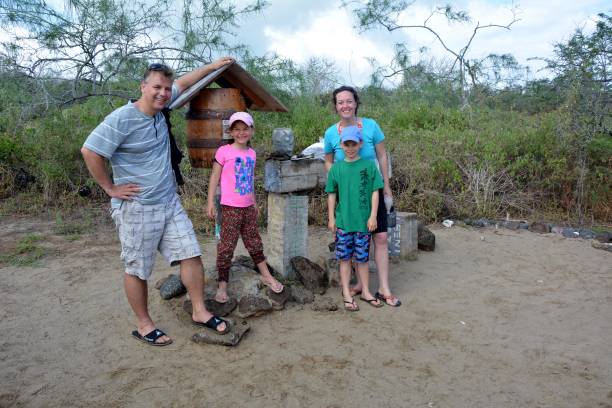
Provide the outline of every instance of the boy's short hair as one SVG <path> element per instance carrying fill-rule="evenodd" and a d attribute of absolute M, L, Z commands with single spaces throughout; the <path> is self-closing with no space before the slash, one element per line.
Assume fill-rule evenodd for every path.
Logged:
<path fill-rule="evenodd" d="M 145 83 L 152 72 L 158 72 L 168 79 L 173 80 L 174 78 L 174 71 L 168 66 L 162 63 L 153 63 L 148 66 L 143 75 L 143 80 Z"/>
<path fill-rule="evenodd" d="M 349 126 L 347 127 L 342 129 L 341 136 L 341 142 L 343 143 L 347 141 L 353 141 L 359 144 L 362 140 L 362 136 L 361 131 L 357 126 Z"/>

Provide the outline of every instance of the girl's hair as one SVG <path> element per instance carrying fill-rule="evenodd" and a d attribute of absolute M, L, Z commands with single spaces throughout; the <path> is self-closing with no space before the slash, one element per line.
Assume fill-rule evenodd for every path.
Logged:
<path fill-rule="evenodd" d="M 334 109 L 336 109 L 336 105 L 337 101 L 336 98 L 338 93 L 346 91 L 352 93 L 354 100 L 356 104 L 355 113 L 356 116 L 360 103 L 359 97 L 356 90 L 352 87 L 348 86 L 345 85 L 338 88 L 333 91 L 332 96 L 332 102 L 334 106 Z"/>

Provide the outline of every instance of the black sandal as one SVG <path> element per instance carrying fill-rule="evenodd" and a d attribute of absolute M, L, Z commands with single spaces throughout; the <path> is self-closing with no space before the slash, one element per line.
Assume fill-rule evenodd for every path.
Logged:
<path fill-rule="evenodd" d="M 170 344 L 174 341 L 171 339 L 164 342 L 155 342 L 159 338 L 166 335 L 163 331 L 158 329 L 155 329 L 143 336 L 136 330 L 132 331 L 132 336 L 138 340 L 152 346 L 165 346 Z"/>
<path fill-rule="evenodd" d="M 230 328 L 229 322 L 219 317 L 213 315 L 207 322 L 199 322 L 192 320 L 192 324 L 196 326 L 207 328 L 212 330 L 216 333 L 221 335 L 229 332 Z M 217 330 L 217 328 L 221 323 L 225 323 L 225 329 L 222 331 Z"/>
<path fill-rule="evenodd" d="M 351 301 L 348 301 L 344 300 L 344 306 L 345 310 L 352 312 L 355 312 L 359 310 L 359 308 L 357 304 L 355 302 L 354 298 L 352 298 Z M 348 305 L 352 305 L 352 307 L 346 306 Z"/>
<path fill-rule="evenodd" d="M 384 306 L 384 302 L 383 302 L 379 299 L 375 297 L 374 297 L 371 299 L 365 299 L 364 297 L 360 297 L 361 300 L 365 302 L 366 302 L 373 307 L 378 308 L 382 307 Z"/>

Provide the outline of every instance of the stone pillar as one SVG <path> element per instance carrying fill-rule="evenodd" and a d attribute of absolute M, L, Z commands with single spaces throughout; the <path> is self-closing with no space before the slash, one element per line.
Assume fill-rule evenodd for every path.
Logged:
<path fill-rule="evenodd" d="M 290 259 L 296 256 L 307 257 L 308 240 L 308 196 L 288 194 L 268 193 L 268 223 L 267 230 L 269 243 L 266 250 L 268 263 L 285 278 L 294 278 L 294 273 L 290 264 Z"/>
<path fill-rule="evenodd" d="M 389 241 L 389 246 L 390 262 L 399 262 L 399 260 L 416 260 L 418 256 L 418 223 L 416 213 L 398 212 L 397 215 L 397 222 L 396 227 L 389 229 L 389 233 L 388 237 Z"/>

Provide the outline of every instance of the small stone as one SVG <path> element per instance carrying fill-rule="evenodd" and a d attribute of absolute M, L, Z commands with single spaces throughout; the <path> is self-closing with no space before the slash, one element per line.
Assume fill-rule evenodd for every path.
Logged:
<path fill-rule="evenodd" d="M 579 232 L 575 230 L 572 228 L 563 228 L 562 233 L 563 236 L 567 238 L 575 238 L 579 237 Z"/>
<path fill-rule="evenodd" d="M 169 275 L 158 280 L 155 284 L 155 289 L 160 290 L 162 286 L 172 275 L 173 274 L 169 274 Z"/>
<path fill-rule="evenodd" d="M 314 300 L 314 293 L 301 285 L 292 285 L 291 290 L 292 300 L 299 304 L 303 304 L 312 303 Z"/>
<path fill-rule="evenodd" d="M 200 344 L 208 344 L 230 346 L 236 346 L 246 334 L 250 330 L 250 326 L 246 320 L 240 320 L 236 321 L 233 319 L 227 319 L 230 325 L 230 331 L 225 334 L 217 334 L 212 330 L 204 328 L 200 331 L 194 334 L 191 339 L 194 342 Z"/>
<path fill-rule="evenodd" d="M 213 299 L 205 299 L 205 305 L 207 310 L 215 315 L 223 317 L 228 315 L 236 308 L 238 303 L 236 299 L 231 296 L 226 303 L 220 303 Z"/>
<path fill-rule="evenodd" d="M 603 243 L 596 240 L 592 240 L 591 243 L 592 247 L 598 249 L 606 250 L 607 251 L 612 252 L 612 243 Z"/>
<path fill-rule="evenodd" d="M 228 301 L 224 303 L 220 303 L 212 299 L 205 299 L 205 305 L 206 309 L 211 313 L 217 316 L 223 317 L 229 315 L 237 306 L 237 302 L 235 298 L 230 297 Z M 191 316 L 193 308 L 192 309 L 192 304 L 190 299 L 185 299 L 182 306 L 184 311 Z"/>
<path fill-rule="evenodd" d="M 519 229 L 526 230 L 529 228 L 529 224 L 524 222 L 521 222 L 519 225 Z"/>
<path fill-rule="evenodd" d="M 329 285 L 329 279 L 328 274 L 325 270 L 315 263 L 304 257 L 296 256 L 290 260 L 291 265 L 298 279 L 304 286 L 306 288 L 316 293 L 323 294 L 327 289 Z"/>
<path fill-rule="evenodd" d="M 487 227 L 491 226 L 491 222 L 489 220 L 485 219 L 480 219 L 473 222 L 473 226 L 478 227 Z"/>
<path fill-rule="evenodd" d="M 537 221 L 531 223 L 528 228 L 530 231 L 542 234 L 549 233 L 550 231 L 550 227 L 548 224 L 541 222 Z"/>
<path fill-rule="evenodd" d="M 329 287 L 340 287 L 341 283 L 339 273 L 339 265 L 338 260 L 334 257 L 327 259 L 326 264 L 329 277 Z"/>
<path fill-rule="evenodd" d="M 254 262 L 250 256 L 242 255 L 238 255 L 240 256 L 235 257 L 233 261 L 233 264 L 238 264 L 253 270 L 257 271 L 257 268 Z"/>
<path fill-rule="evenodd" d="M 270 312 L 273 310 L 271 302 L 269 300 L 259 296 L 253 295 L 246 295 L 241 298 L 238 305 L 238 316 L 242 318 L 252 317 L 256 317 Z"/>
<path fill-rule="evenodd" d="M 314 311 L 338 311 L 338 306 L 331 297 L 324 296 L 322 297 L 317 297 L 314 302 L 311 308 Z"/>
<path fill-rule="evenodd" d="M 557 234 L 561 235 L 563 230 L 563 227 L 558 226 L 554 226 L 551 228 L 551 232 Z"/>
<path fill-rule="evenodd" d="M 177 275 L 173 274 L 160 286 L 160 296 L 166 300 L 182 295 L 186 293 L 186 288 L 182 283 L 180 277 Z"/>
<path fill-rule="evenodd" d="M 503 221 L 502 224 L 503 227 L 513 230 L 515 230 L 519 229 L 520 223 L 521 225 L 520 221 L 513 221 L 509 220 L 507 221 Z"/>
<path fill-rule="evenodd" d="M 435 251 L 435 236 L 429 229 L 419 222 L 418 227 L 418 249 L 426 251 Z"/>
<path fill-rule="evenodd" d="M 595 238 L 595 236 L 594 232 L 588 229 L 580 229 L 578 230 L 579 234 L 579 237 L 585 239 L 591 239 Z"/>
<path fill-rule="evenodd" d="M 595 235 L 595 239 L 603 243 L 608 243 L 612 242 L 612 233 L 611 233 L 607 231 L 602 231 L 604 232 L 596 232 Z"/>
<path fill-rule="evenodd" d="M 273 310 L 283 310 L 285 303 L 291 299 L 292 293 L 290 287 L 284 286 L 283 292 L 276 293 L 269 288 L 267 288 L 266 293 L 272 304 Z"/>

